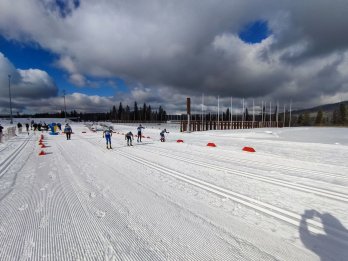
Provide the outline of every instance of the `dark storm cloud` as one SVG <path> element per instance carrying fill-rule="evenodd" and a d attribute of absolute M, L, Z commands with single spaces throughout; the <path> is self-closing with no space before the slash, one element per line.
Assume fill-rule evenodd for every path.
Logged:
<path fill-rule="evenodd" d="M 47 7 L 37 0 L 17 0 L 14 7 L 13 1 L 5 0 L 0 3 L 0 33 L 10 39 L 21 41 L 31 40 L 37 42 L 40 46 L 58 54 L 61 58 L 55 63 L 70 74 L 70 81 L 77 85 L 85 86 L 87 77 L 121 77 L 128 83 L 131 89 L 136 89 L 139 84 L 145 88 L 150 88 L 153 93 L 171 96 L 167 99 L 159 96 L 149 95 L 146 99 L 171 101 L 174 94 L 199 96 L 203 93 L 212 96 L 250 98 L 306 101 L 307 95 L 312 100 L 318 99 L 322 102 L 331 97 L 339 95 L 348 98 L 346 85 L 347 75 L 344 69 L 347 63 L 348 31 L 347 1 L 343 0 L 275 1 L 241 0 L 163 1 L 159 0 L 139 1 L 101 1 L 86 0 L 75 6 L 75 1 L 67 1 L 64 6 L 52 0 L 44 1 Z M 244 26 L 255 21 L 266 21 L 272 34 L 260 43 L 252 45 L 239 40 L 238 34 Z M 131 92 L 125 99 L 134 99 Z M 67 11 L 67 15 L 61 15 L 62 10 Z M 163 94 L 160 90 L 167 90 Z"/>

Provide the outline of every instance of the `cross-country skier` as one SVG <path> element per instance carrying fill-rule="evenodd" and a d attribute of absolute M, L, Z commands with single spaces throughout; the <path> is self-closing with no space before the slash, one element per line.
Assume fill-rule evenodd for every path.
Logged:
<path fill-rule="evenodd" d="M 165 133 L 170 133 L 165 130 L 167 129 L 165 129 L 161 131 L 160 136 L 160 140 L 161 142 L 165 142 Z"/>
<path fill-rule="evenodd" d="M 0 123 L 0 144 L 2 142 L 3 130 L 4 127 L 3 126 L 2 127 Z"/>
<path fill-rule="evenodd" d="M 68 123 L 65 125 L 64 132 L 66 134 L 67 140 L 70 140 L 71 138 L 72 129 Z"/>
<path fill-rule="evenodd" d="M 106 142 L 106 148 L 108 149 L 112 149 L 111 144 L 111 140 L 112 132 L 111 128 L 109 128 L 103 131 L 103 139 L 105 136 Z M 109 144 L 109 148 L 108 146 Z"/>
<path fill-rule="evenodd" d="M 19 121 L 17 124 L 18 132 L 21 133 L 22 131 L 22 125 Z"/>
<path fill-rule="evenodd" d="M 145 129 L 145 127 L 144 127 L 140 124 L 138 128 L 137 129 L 137 142 L 140 142 L 138 141 L 143 142 L 141 141 L 142 135 L 142 129 Z"/>
<path fill-rule="evenodd" d="M 132 140 L 134 140 L 132 132 L 131 131 L 129 132 L 125 135 L 125 140 L 127 140 L 127 146 L 134 146 L 132 144 Z"/>

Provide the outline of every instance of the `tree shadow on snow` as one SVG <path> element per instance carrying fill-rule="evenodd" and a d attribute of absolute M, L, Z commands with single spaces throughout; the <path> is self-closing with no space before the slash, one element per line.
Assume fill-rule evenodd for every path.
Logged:
<path fill-rule="evenodd" d="M 300 238 L 305 246 L 319 256 L 321 261 L 342 260 L 348 260 L 348 231 L 342 224 L 338 219 L 329 213 L 321 213 L 315 210 L 306 210 L 302 216 L 299 229 Z M 310 220 L 314 220 L 321 222 L 323 228 L 321 233 L 317 233 L 309 230 L 311 230 L 309 227 Z"/>

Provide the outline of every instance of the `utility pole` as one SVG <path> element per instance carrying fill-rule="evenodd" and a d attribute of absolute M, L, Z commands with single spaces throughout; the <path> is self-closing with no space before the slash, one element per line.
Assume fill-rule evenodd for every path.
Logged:
<path fill-rule="evenodd" d="M 285 127 L 285 121 L 286 117 L 285 110 L 285 103 L 284 106 L 284 116 L 283 123 L 283 127 Z"/>
<path fill-rule="evenodd" d="M 279 107 L 279 103 L 277 100 L 276 114 L 276 119 L 277 129 L 278 127 L 278 113 Z"/>
<path fill-rule="evenodd" d="M 66 116 L 66 103 L 65 94 L 66 96 L 65 90 L 63 90 L 64 104 L 64 111 L 65 123 L 67 121 Z"/>
<path fill-rule="evenodd" d="M 244 129 L 244 99 L 243 97 L 242 104 L 242 129 Z"/>
<path fill-rule="evenodd" d="M 291 109 L 292 105 L 292 101 L 290 99 L 290 103 L 289 114 L 289 127 L 291 127 L 291 113 L 292 107 Z"/>
<path fill-rule="evenodd" d="M 219 122 L 219 95 L 218 98 L 218 108 L 217 113 L 218 111 L 217 116 L 218 116 L 217 119 L 218 126 L 217 127 L 218 131 L 220 129 Z"/>
<path fill-rule="evenodd" d="M 261 117 L 262 127 L 264 127 L 264 119 L 263 108 L 264 104 L 263 106 L 263 101 L 262 99 L 261 112 Z"/>
<path fill-rule="evenodd" d="M 232 100 L 232 96 L 231 99 L 231 113 L 230 111 L 231 115 L 230 119 L 231 123 L 231 130 L 232 128 L 233 119 L 232 108 L 233 110 L 232 104 L 233 106 Z"/>
<path fill-rule="evenodd" d="M 202 110 L 201 119 L 202 129 L 201 129 L 203 132 L 204 128 L 204 117 L 203 119 L 204 113 L 204 92 L 202 95 Z"/>
<path fill-rule="evenodd" d="M 253 100 L 253 117 L 252 124 L 252 128 L 254 128 L 255 116 L 254 103 L 254 98 Z"/>
<path fill-rule="evenodd" d="M 12 108 L 11 92 L 11 76 L 10 74 L 8 75 L 9 81 L 9 93 L 10 109 L 10 124 L 13 124 Z"/>
<path fill-rule="evenodd" d="M 273 127 L 271 126 L 272 122 L 272 117 L 271 104 L 271 100 L 270 102 L 270 111 L 269 120 L 269 124 L 270 126 L 268 127 Z"/>

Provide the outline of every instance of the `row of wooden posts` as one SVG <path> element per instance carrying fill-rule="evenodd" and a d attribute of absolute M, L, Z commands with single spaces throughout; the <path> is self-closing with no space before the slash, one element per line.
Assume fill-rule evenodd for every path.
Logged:
<path fill-rule="evenodd" d="M 240 129 L 265 128 L 263 127 L 283 127 L 283 122 L 277 121 L 279 122 L 273 121 L 263 121 L 265 122 L 259 121 L 231 121 L 201 121 L 197 120 L 191 121 L 189 122 L 190 126 L 188 125 L 188 121 L 186 120 L 182 120 L 184 121 L 180 121 L 180 130 L 181 132 L 190 131 L 196 131 L 217 130 Z"/>

